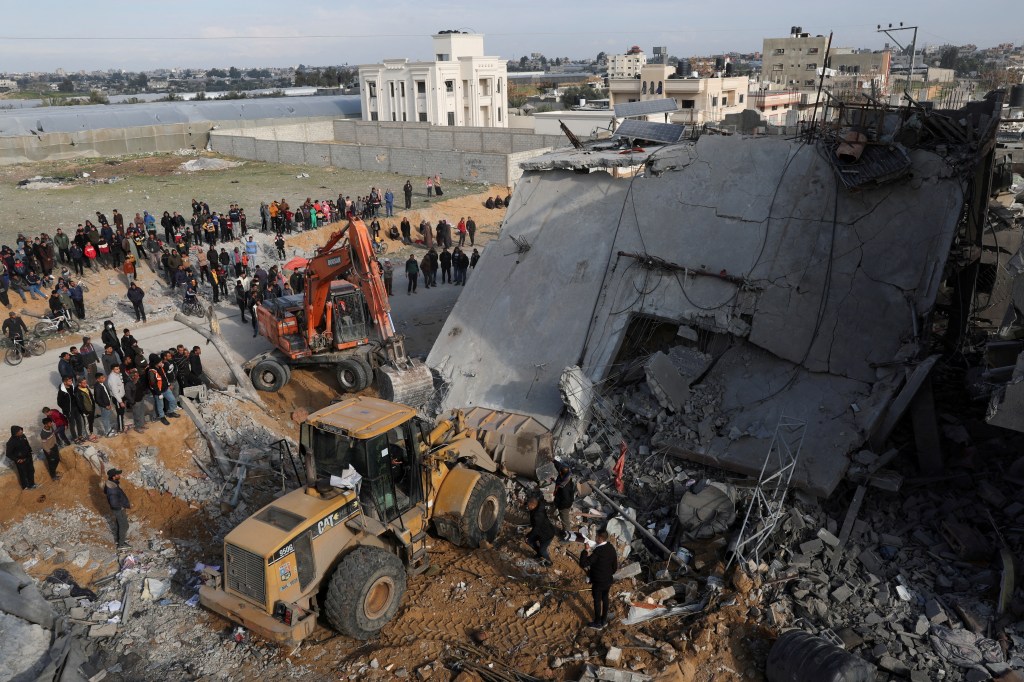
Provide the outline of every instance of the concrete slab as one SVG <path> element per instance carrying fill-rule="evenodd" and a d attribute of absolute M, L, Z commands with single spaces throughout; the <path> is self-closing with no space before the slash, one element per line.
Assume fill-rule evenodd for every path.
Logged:
<path fill-rule="evenodd" d="M 641 315 L 733 341 L 702 381 L 723 387 L 719 416 L 728 422 L 695 457 L 726 468 L 757 474 L 761 467 L 780 416 L 807 421 L 805 446 L 794 484 L 825 495 L 840 481 L 849 459 L 890 400 L 902 374 L 889 364 L 914 352 L 914 313 L 923 314 L 932 307 L 964 195 L 961 180 L 951 175 L 939 156 L 914 150 L 912 180 L 850 194 L 839 186 L 830 165 L 813 145 L 779 138 L 703 137 L 697 142 L 652 151 L 643 177 L 616 179 L 606 172 L 577 173 L 570 170 L 528 170 L 519 182 L 500 237 L 485 254 L 477 275 L 451 314 L 427 360 L 451 386 L 443 408 L 481 406 L 526 413 L 553 428 L 562 409 L 557 385 L 563 368 L 577 363 L 596 384 L 606 379 L 632 321 Z M 558 154 L 539 157 L 530 168 L 580 167 L 581 152 L 568 152 L 571 163 L 555 164 Z"/>

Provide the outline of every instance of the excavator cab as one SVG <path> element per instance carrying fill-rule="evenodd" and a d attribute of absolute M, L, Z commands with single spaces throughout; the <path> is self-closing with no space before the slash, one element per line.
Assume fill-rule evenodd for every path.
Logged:
<path fill-rule="evenodd" d="M 330 293 L 331 316 L 333 321 L 334 344 L 336 351 L 367 343 L 369 334 L 365 300 L 361 291 L 346 281 L 332 282 Z"/>

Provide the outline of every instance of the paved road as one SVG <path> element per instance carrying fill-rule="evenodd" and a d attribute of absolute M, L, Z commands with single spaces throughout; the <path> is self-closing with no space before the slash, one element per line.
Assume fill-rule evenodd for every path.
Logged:
<path fill-rule="evenodd" d="M 22 425 L 34 441 L 42 406 L 55 406 L 59 376 L 56 369 L 59 353 L 81 340 L 77 334 L 63 340 L 49 339 L 47 353 L 38 357 L 26 357 L 20 365 L 14 367 L 0 362 L 0 433 L 9 434 L 8 427 L 13 424 Z M 400 333 L 408 337 L 407 347 L 410 354 L 425 357 L 459 294 L 471 287 L 443 285 L 425 291 L 421 285 L 416 295 L 406 295 L 406 281 L 404 275 L 395 279 L 395 296 L 391 298 L 393 318 Z M 150 321 L 147 325 L 127 325 L 146 353 L 175 346 L 180 343 L 189 348 L 197 344 L 204 349 L 203 357 L 204 369 L 219 381 L 229 383 L 230 373 L 220 355 L 206 339 L 178 322 L 171 320 Z M 261 337 L 253 338 L 251 324 L 241 324 L 239 310 L 222 303 L 217 308 L 221 332 L 239 362 L 243 362 L 253 356 L 268 349 L 270 345 Z M 99 342 L 99 332 L 93 332 L 94 342 Z M 124 325 L 118 327 L 119 336 Z"/>

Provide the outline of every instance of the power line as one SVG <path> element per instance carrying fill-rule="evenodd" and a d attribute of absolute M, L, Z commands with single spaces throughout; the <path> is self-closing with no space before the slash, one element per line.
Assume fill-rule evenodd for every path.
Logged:
<path fill-rule="evenodd" d="M 39 41 L 175 41 L 272 40 L 293 40 L 297 38 L 304 40 L 325 39 L 344 39 L 348 40 L 365 39 L 374 40 L 384 38 L 414 38 L 431 37 L 435 34 L 414 33 L 396 34 L 323 34 L 311 35 L 296 33 L 289 35 L 268 35 L 180 36 L 154 35 L 139 37 L 119 35 L 98 36 L 96 35 L 80 36 L 26 35 L 0 35 L 0 40 Z M 684 35 L 714 32 L 726 33 L 751 32 L 763 33 L 763 27 L 730 28 L 709 28 L 674 30 L 660 30 L 658 34 L 675 35 Z M 578 36 L 580 31 L 558 31 L 546 32 L 524 31 L 522 32 L 486 32 L 487 37 L 562 36 L 569 35 Z M 587 31 L 591 35 L 621 35 L 621 31 Z M 833 28 L 872 28 L 869 24 L 855 24 Z"/>

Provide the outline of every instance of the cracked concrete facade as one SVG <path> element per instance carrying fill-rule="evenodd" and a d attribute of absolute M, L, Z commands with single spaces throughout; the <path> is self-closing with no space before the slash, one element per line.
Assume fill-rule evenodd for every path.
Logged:
<path fill-rule="evenodd" d="M 824 153 L 816 144 L 781 139 L 703 136 L 696 142 L 651 151 L 646 173 L 634 179 L 616 179 L 604 172 L 579 173 L 559 169 L 558 153 L 532 160 L 518 186 L 499 241 L 485 253 L 468 295 L 460 298 L 427 361 L 450 383 L 444 407 L 479 405 L 527 413 L 553 428 L 563 410 L 557 383 L 563 368 L 578 363 L 595 384 L 604 380 L 637 314 L 725 336 L 729 342 L 703 381 L 723 387 L 721 410 L 728 423 L 712 442 L 687 453 L 693 458 L 754 475 L 760 470 L 778 419 L 783 416 L 807 421 L 805 449 L 793 483 L 819 494 L 829 494 L 843 477 L 850 453 L 869 437 L 908 371 L 898 362 L 917 353 L 915 318 L 932 309 L 964 198 L 964 184 L 934 152 L 914 150 L 912 178 L 854 194 L 841 187 Z"/>

